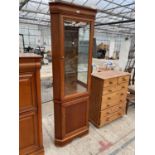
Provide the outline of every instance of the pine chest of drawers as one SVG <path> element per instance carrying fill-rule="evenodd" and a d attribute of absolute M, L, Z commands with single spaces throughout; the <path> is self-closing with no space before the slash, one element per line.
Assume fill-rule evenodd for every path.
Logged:
<path fill-rule="evenodd" d="M 40 60 L 41 62 L 41 57 L 37 55 L 31 54 L 20 54 L 19 61 L 19 154 L 22 155 L 44 155 L 44 152 L 42 138 L 42 126 L 41 105 L 41 100 L 40 81 L 40 69 L 41 65 Z"/>
<path fill-rule="evenodd" d="M 114 120 L 124 115 L 126 107 L 126 99 L 127 95 L 129 78 L 130 74 L 125 72 L 115 71 L 114 71 L 108 70 L 110 71 L 105 71 L 94 73 L 92 75 L 91 94 L 90 100 L 89 117 L 90 122 L 91 122 L 97 127 L 99 127 L 109 123 Z"/>

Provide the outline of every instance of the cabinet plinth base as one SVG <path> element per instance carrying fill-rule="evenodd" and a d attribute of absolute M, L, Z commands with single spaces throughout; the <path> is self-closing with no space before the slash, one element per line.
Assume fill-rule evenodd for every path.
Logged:
<path fill-rule="evenodd" d="M 44 149 L 43 148 L 41 149 L 29 154 L 30 155 L 44 155 Z"/>
<path fill-rule="evenodd" d="M 84 130 L 73 135 L 63 139 L 64 140 L 60 139 L 55 139 L 55 145 L 61 147 L 67 144 L 73 140 L 74 139 L 78 137 L 81 137 L 87 134 L 88 134 L 89 130 L 87 129 L 85 130 Z"/>

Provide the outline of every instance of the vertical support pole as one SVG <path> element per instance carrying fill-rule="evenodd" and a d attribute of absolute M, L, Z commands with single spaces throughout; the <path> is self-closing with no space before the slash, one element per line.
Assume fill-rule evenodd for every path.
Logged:
<path fill-rule="evenodd" d="M 126 40 L 123 38 L 120 50 L 119 57 L 119 63 L 118 63 L 120 68 L 122 68 L 120 69 L 124 71 L 126 64 L 128 60 L 128 56 L 130 48 L 131 43 L 131 39 Z"/>

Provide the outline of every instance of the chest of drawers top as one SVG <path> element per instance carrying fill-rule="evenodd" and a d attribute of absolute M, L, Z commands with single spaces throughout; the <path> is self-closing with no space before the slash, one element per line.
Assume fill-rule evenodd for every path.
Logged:
<path fill-rule="evenodd" d="M 124 76 L 128 76 L 131 75 L 127 72 L 117 71 L 111 70 L 107 70 L 109 71 L 105 70 L 107 71 L 97 72 L 92 73 L 92 76 L 96 77 L 100 79 L 107 80 L 107 79 L 116 78 Z"/>

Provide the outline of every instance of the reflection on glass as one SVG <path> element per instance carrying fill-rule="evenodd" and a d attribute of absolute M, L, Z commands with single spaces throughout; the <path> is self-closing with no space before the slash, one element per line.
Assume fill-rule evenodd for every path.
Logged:
<path fill-rule="evenodd" d="M 68 95 L 77 93 L 82 92 L 86 92 L 87 90 L 87 84 L 88 64 L 88 59 L 89 53 L 88 55 L 89 47 L 89 33 L 90 27 L 88 23 L 72 21 L 65 21 L 64 24 L 64 47 L 65 63 L 64 61 L 65 67 L 64 65 L 65 73 L 65 89 L 64 91 L 65 95 Z"/>

